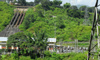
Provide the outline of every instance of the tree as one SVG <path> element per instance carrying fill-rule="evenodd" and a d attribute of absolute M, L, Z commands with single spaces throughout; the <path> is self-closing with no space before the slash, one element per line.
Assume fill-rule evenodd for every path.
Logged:
<path fill-rule="evenodd" d="M 53 4 L 56 8 L 56 6 L 60 6 L 62 3 L 62 1 L 58 0 L 53 0 Z"/>
<path fill-rule="evenodd" d="M 63 16 L 57 16 L 57 21 L 55 22 L 57 25 L 57 27 L 62 29 L 66 27 L 65 26 L 63 20 Z"/>
<path fill-rule="evenodd" d="M 76 18 L 80 18 L 84 16 L 81 16 L 81 11 L 79 10 L 72 9 L 68 11 L 68 16 L 69 16 Z M 82 13 L 82 15 L 83 15 L 83 14 Z"/>
<path fill-rule="evenodd" d="M 29 6 L 34 6 L 34 2 L 27 2 L 26 5 Z"/>
<path fill-rule="evenodd" d="M 47 39 L 48 39 L 44 30 L 43 32 L 42 29 L 40 34 L 40 32 L 36 32 L 35 30 L 35 34 L 33 36 L 35 42 L 35 46 L 36 50 L 37 50 L 41 53 L 39 54 L 44 54 L 44 50 L 46 50 L 47 44 Z"/>
<path fill-rule="evenodd" d="M 95 8 L 93 7 L 88 7 L 88 11 L 90 12 L 94 12 Z"/>
<path fill-rule="evenodd" d="M 46 48 L 47 46 L 47 37 L 44 31 L 41 31 L 41 33 L 39 32 L 35 32 L 34 35 L 30 33 L 27 32 L 26 34 L 19 32 L 20 33 L 16 33 L 8 37 L 7 45 L 8 47 L 13 46 L 15 47 L 16 45 L 19 49 L 17 50 L 19 50 L 19 54 L 24 54 L 22 55 L 28 54 L 26 55 L 33 53 L 31 52 L 35 51 L 35 53 L 41 53 L 41 55 Z M 37 52 L 38 49 L 39 52 Z"/>
<path fill-rule="evenodd" d="M 8 37 L 7 46 L 8 47 L 15 46 L 13 47 L 17 46 L 18 48 L 19 55 L 20 54 L 24 54 L 22 55 L 27 54 L 31 52 L 33 51 L 33 45 L 34 45 L 33 41 L 31 37 L 31 34 L 25 34 L 21 32 L 17 32 L 19 33 L 16 33 Z M 27 47 L 27 48 L 26 49 L 26 47 Z M 28 52 L 28 53 L 27 53 L 27 52 Z"/>
<path fill-rule="evenodd" d="M 14 1 L 13 3 L 17 3 L 17 1 L 15 0 Z"/>
<path fill-rule="evenodd" d="M 36 0 L 34 1 L 35 5 L 39 4 L 41 1 L 42 0 Z"/>
<path fill-rule="evenodd" d="M 72 5 L 70 3 L 66 3 L 65 5 L 64 3 L 64 8 L 68 8 Z"/>
<path fill-rule="evenodd" d="M 0 1 L 0 31 L 2 31 L 10 22 L 10 21 L 12 18 L 14 14 L 13 9 L 14 11 L 14 7 L 10 5 L 5 2 Z"/>
<path fill-rule="evenodd" d="M 49 9 L 50 3 L 50 1 L 48 0 L 42 0 L 41 2 L 42 6 L 45 10 L 49 10 L 50 8 Z"/>
<path fill-rule="evenodd" d="M 26 35 L 23 33 L 17 32 L 19 33 L 16 33 L 8 37 L 7 46 L 8 47 L 12 47 L 10 46 L 16 47 L 14 46 L 20 47 L 23 49 L 26 47 L 22 48 L 24 47 L 21 47 L 21 44 L 26 40 Z M 19 51 L 21 50 L 19 49 L 18 49 Z"/>
<path fill-rule="evenodd" d="M 19 2 L 20 4 L 25 6 L 26 4 L 26 0 L 18 0 L 18 4 Z"/>
<path fill-rule="evenodd" d="M 77 6 L 71 6 L 70 9 L 78 10 Z"/>
<path fill-rule="evenodd" d="M 86 10 L 87 6 L 81 6 L 79 9 L 79 10 L 84 11 Z"/>
<path fill-rule="evenodd" d="M 26 13 L 23 23 L 24 27 L 24 29 L 28 29 L 31 23 L 35 21 L 34 14 L 33 10 L 31 9 L 30 8 L 27 12 L 29 13 Z"/>

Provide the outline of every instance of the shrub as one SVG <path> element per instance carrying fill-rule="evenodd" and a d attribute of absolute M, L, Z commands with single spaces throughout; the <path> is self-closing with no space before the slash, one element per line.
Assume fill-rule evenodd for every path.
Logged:
<path fill-rule="evenodd" d="M 30 57 L 30 56 L 25 57 L 27 56 L 21 56 L 19 60 L 32 60 Z"/>
<path fill-rule="evenodd" d="M 9 23 L 13 16 L 14 12 L 13 9 L 14 11 L 14 7 L 10 5 L 5 2 L 1 2 L 0 0 L 0 31 L 2 31 Z"/>

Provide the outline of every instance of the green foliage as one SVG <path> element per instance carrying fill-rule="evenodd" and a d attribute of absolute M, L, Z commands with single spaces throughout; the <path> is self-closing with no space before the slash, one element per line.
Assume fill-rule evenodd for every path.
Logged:
<path fill-rule="evenodd" d="M 32 60 L 34 60 L 29 57 L 31 56 L 19 56 L 19 59 L 18 58 L 18 54 L 14 53 L 10 54 L 12 55 L 2 55 L 0 58 L 0 60 Z"/>
<path fill-rule="evenodd" d="M 71 41 L 77 39 L 80 41 L 88 41 L 90 37 L 91 29 L 91 27 L 89 26 L 84 26 L 83 23 L 84 12 L 79 11 L 81 10 L 70 9 L 54 8 L 52 5 L 53 9 L 54 10 L 48 10 L 44 12 L 42 5 L 38 5 L 33 8 L 29 9 L 26 13 L 24 20 L 21 26 L 20 27 L 21 30 L 26 31 L 26 30 L 34 34 L 36 32 L 34 31 L 41 32 L 41 30 L 45 31 L 47 36 L 50 37 L 55 38 L 55 29 L 56 31 L 56 35 L 57 41 L 63 40 L 64 41 Z M 27 28 L 24 27 L 28 26 L 27 27 Z M 45 14 L 44 16 L 42 15 Z M 26 26 L 25 24 L 26 22 Z"/>
<path fill-rule="evenodd" d="M 35 5 L 39 4 L 41 0 L 36 0 L 34 1 Z"/>
<path fill-rule="evenodd" d="M 19 56 L 18 58 L 18 54 L 15 50 L 15 52 L 11 54 L 11 57 L 16 60 L 18 60 Z"/>
<path fill-rule="evenodd" d="M 59 6 L 63 3 L 62 2 L 61 0 L 53 0 L 53 6 Z"/>
<path fill-rule="evenodd" d="M 29 6 L 34 6 L 34 2 L 27 2 L 26 5 Z"/>
<path fill-rule="evenodd" d="M 47 36 L 45 35 L 45 31 L 40 31 L 42 32 L 35 32 L 35 34 L 33 35 L 29 33 L 23 34 L 25 33 L 20 33 L 20 32 L 12 35 L 8 37 L 7 46 L 7 47 L 14 46 L 14 47 L 17 46 L 19 51 L 17 52 L 20 54 L 24 55 L 33 54 L 31 52 L 39 50 L 38 51 L 41 51 L 46 50 L 47 44 Z M 26 49 L 26 47 L 27 47 L 27 48 Z M 40 52 L 38 52 L 38 53 L 39 53 Z"/>
<path fill-rule="evenodd" d="M 38 49 L 40 51 L 46 50 L 47 45 L 47 41 L 48 37 L 46 35 L 44 30 L 40 30 L 42 31 L 40 32 L 35 31 L 35 34 L 33 36 L 35 44 L 34 44 L 37 50 Z"/>
<path fill-rule="evenodd" d="M 2 59 L 6 58 L 7 55 L 1 55 Z"/>
<path fill-rule="evenodd" d="M 70 9 L 78 10 L 77 6 L 71 6 Z"/>
<path fill-rule="evenodd" d="M 63 19 L 63 16 L 57 16 L 56 21 L 55 22 L 57 27 L 62 29 L 66 28 L 65 27 Z"/>
<path fill-rule="evenodd" d="M 72 53 L 60 54 L 52 53 L 50 57 L 38 58 L 35 60 L 86 60 L 87 58 L 87 53 Z"/>
<path fill-rule="evenodd" d="M 8 37 L 7 45 L 10 46 L 12 46 L 12 43 L 17 46 L 21 44 L 23 40 L 24 41 L 26 39 L 26 35 L 23 33 L 18 32 L 18 33 L 15 34 Z M 18 43 L 17 45 L 15 44 Z M 19 41 L 20 41 L 20 42 L 19 43 Z"/>
<path fill-rule="evenodd" d="M 87 6 L 81 6 L 79 9 L 79 10 L 84 11 L 86 10 Z"/>
<path fill-rule="evenodd" d="M 49 6 L 51 5 L 49 0 L 42 0 L 41 2 L 42 6 L 45 10 L 49 10 L 51 8 Z"/>
<path fill-rule="evenodd" d="M 50 51 L 45 51 L 44 53 L 45 57 L 51 57 L 51 55 Z"/>
<path fill-rule="evenodd" d="M 35 0 L 35 4 L 38 4 L 40 2 L 43 4 L 37 5 L 33 8 L 30 8 L 26 13 L 23 23 L 22 23 L 19 28 L 25 33 L 17 33 L 13 35 L 11 35 L 8 39 L 7 43 L 8 47 L 14 45 L 12 46 L 16 46 L 21 47 L 20 54 L 22 54 L 23 56 L 22 56 L 19 57 L 19 60 L 32 60 L 30 59 L 32 58 L 35 58 L 37 60 L 86 60 L 87 53 L 74 53 L 60 54 L 56 54 L 55 52 L 51 54 L 50 52 L 46 51 L 44 53 L 45 57 L 43 58 L 39 58 L 35 56 L 39 55 L 37 53 L 43 54 L 43 52 L 46 48 L 47 44 L 47 39 L 48 37 L 55 38 L 56 36 L 58 42 L 59 41 L 61 40 L 66 41 L 72 41 L 76 39 L 78 39 L 80 41 L 88 41 L 90 37 L 91 30 L 91 26 L 84 26 L 83 23 L 84 12 L 79 10 L 78 9 L 76 6 L 71 6 L 70 8 L 70 4 L 66 3 L 64 6 L 65 8 L 69 8 L 67 9 L 61 8 L 60 4 L 63 3 L 59 0 L 50 1 L 48 0 Z M 4 12 L 3 13 L 5 14 L 0 14 L 0 31 L 5 28 L 10 21 L 13 14 L 13 6 L 11 6 L 5 3 L 1 2 L 0 3 L 0 13 Z M 8 60 L 12 60 L 17 59 L 18 55 L 17 53 L 13 53 L 11 56 L 5 55 L 1 58 L 5 60 L 7 58 Z M 23 55 L 27 55 L 29 54 L 31 57 L 31 58 L 28 56 L 29 57 Z M 88 18 L 91 20 L 92 20 L 92 16 Z M 33 54 L 33 50 L 35 53 L 37 54 Z M 38 50 L 40 52 L 35 52 Z M 93 15 L 92 12 L 91 15 Z M 24 1 L 26 0 L 22 0 Z M 90 10 L 91 12 L 91 9 Z M 30 34 L 31 33 L 33 34 Z"/>
<path fill-rule="evenodd" d="M 0 59 L 1 58 L 0 60 L 19 60 L 15 58 L 8 55 L 1 55 Z"/>
<path fill-rule="evenodd" d="M 24 55 L 25 53 L 26 55 L 26 51 L 25 50 L 27 49 L 25 49 L 27 45 L 28 43 L 29 45 L 28 39 L 27 41 L 27 36 L 23 33 L 22 32 L 20 33 L 21 32 L 14 34 L 8 37 L 7 46 L 7 47 L 14 46 L 15 47 L 16 46 L 21 48 L 21 51 L 18 47 L 19 51 L 19 53 Z M 29 39 L 29 41 L 30 41 L 30 40 Z M 20 42 L 19 43 L 19 41 L 20 41 Z M 31 45 L 32 45 L 32 44 L 31 43 Z"/>
<path fill-rule="evenodd" d="M 19 56 L 19 59 L 16 59 L 9 55 L 4 55 L 3 54 L 4 58 L 0 60 L 87 60 L 87 52 L 81 53 L 66 53 L 62 54 L 50 53 L 46 51 L 45 54 L 46 54 L 44 58 L 37 58 L 33 59 L 29 56 Z M 95 56 L 93 60 L 97 60 L 97 56 Z M 90 59 L 92 60 L 92 58 Z M 48 55 L 48 53 L 49 53 L 49 54 Z M 49 57 L 49 55 L 50 55 L 50 56 Z"/>
<path fill-rule="evenodd" d="M 1 2 L 0 0 L 0 31 L 2 31 L 9 23 L 13 16 L 14 12 L 13 9 L 14 11 L 14 7 L 10 5 L 5 2 Z"/>
<path fill-rule="evenodd" d="M 84 15 L 80 10 L 72 9 L 68 11 L 68 16 L 76 18 L 84 18 Z"/>
<path fill-rule="evenodd" d="M 18 3 L 20 3 L 20 5 L 25 6 L 26 4 L 26 0 L 18 0 Z"/>
<path fill-rule="evenodd" d="M 70 3 L 66 3 L 65 5 L 64 3 L 64 8 L 68 8 L 72 5 Z"/>
<path fill-rule="evenodd" d="M 94 12 L 95 8 L 96 7 L 88 7 L 88 11 L 90 12 Z"/>
<path fill-rule="evenodd" d="M 74 57 L 68 59 L 71 60 L 87 60 L 87 54 L 83 53 L 79 53 L 79 54 L 74 55 Z"/>
<path fill-rule="evenodd" d="M 40 11 L 42 10 L 41 7 L 40 5 L 36 6 L 37 9 L 41 9 L 41 10 L 38 10 L 34 11 L 31 9 L 29 9 L 26 13 L 24 20 L 22 24 L 19 28 L 21 28 L 21 30 L 24 30 L 25 28 L 25 30 L 32 26 L 32 22 L 33 24 L 36 20 L 40 20 L 41 19 L 42 21 L 41 17 L 44 17 L 42 12 Z M 35 8 L 34 7 L 34 9 L 35 9 Z"/>
<path fill-rule="evenodd" d="M 29 25 L 30 27 L 31 22 L 34 22 L 35 21 L 34 12 L 31 11 L 31 9 L 29 9 L 25 16 L 23 26 L 24 24 L 24 29 L 28 29 Z"/>
<path fill-rule="evenodd" d="M 30 58 L 30 56 L 25 57 L 27 56 L 21 56 L 19 60 L 34 60 Z"/>

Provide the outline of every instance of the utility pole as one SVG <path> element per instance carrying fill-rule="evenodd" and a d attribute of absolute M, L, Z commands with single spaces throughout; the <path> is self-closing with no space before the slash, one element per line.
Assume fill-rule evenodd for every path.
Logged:
<path fill-rule="evenodd" d="M 98 49 L 100 49 L 100 40 L 99 37 L 100 39 L 99 34 L 99 26 L 100 26 L 97 22 L 97 39 L 98 45 Z M 98 60 L 100 59 L 99 53 L 98 55 Z M 99 19 L 99 14 L 98 17 Z"/>
<path fill-rule="evenodd" d="M 97 24 L 97 38 L 98 44 L 98 48 L 100 48 L 99 36 L 99 28 Z"/>
<path fill-rule="evenodd" d="M 88 13 L 88 8 L 86 6 L 85 12 L 83 24 L 86 25 L 90 25 L 90 22 L 88 18 L 89 18 Z"/>
<path fill-rule="evenodd" d="M 54 21 L 54 26 L 55 24 L 54 29 L 54 35 L 56 39 L 56 18 Z M 57 16 L 53 16 L 53 20 L 55 17 Z"/>
<path fill-rule="evenodd" d="M 93 40 L 94 32 L 95 32 L 98 20 L 97 8 L 98 6 L 98 0 L 96 0 L 95 9 L 94 16 L 94 20 L 93 21 L 91 33 L 90 42 L 88 50 L 88 59 L 86 60 L 90 60 L 90 57 L 92 53 L 91 50 L 92 50 L 99 44 L 94 45 L 96 46 L 91 47 Z"/>
<path fill-rule="evenodd" d="M 98 48 L 100 47 L 99 42 L 99 29 L 97 24 L 97 36 Z M 100 59 L 99 54 L 98 56 L 98 60 Z"/>
<path fill-rule="evenodd" d="M 78 41 L 79 40 L 75 39 L 75 52 L 78 52 Z"/>

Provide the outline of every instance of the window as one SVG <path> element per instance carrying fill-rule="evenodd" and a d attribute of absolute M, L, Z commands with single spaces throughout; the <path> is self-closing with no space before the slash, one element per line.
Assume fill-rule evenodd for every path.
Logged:
<path fill-rule="evenodd" d="M 6 45 L 2 45 L 2 47 L 6 47 Z"/>
<path fill-rule="evenodd" d="M 6 41 L 2 41 L 1 43 L 6 43 Z"/>

